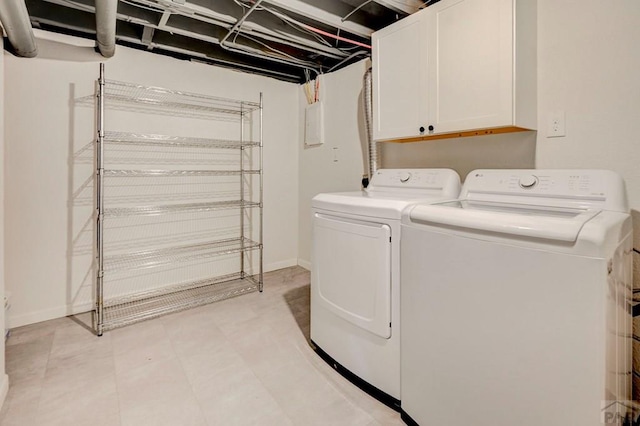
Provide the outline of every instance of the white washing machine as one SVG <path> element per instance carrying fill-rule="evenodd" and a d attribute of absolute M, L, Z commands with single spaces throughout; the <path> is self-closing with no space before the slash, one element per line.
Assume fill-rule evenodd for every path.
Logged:
<path fill-rule="evenodd" d="M 399 409 L 400 389 L 400 342 L 399 338 L 400 222 L 402 209 L 418 201 L 429 202 L 457 198 L 460 187 L 459 175 L 451 169 L 381 169 L 376 172 L 366 191 L 319 194 L 312 201 L 313 225 L 311 268 L 311 338 L 314 348 L 326 361 L 358 386 L 392 407 Z"/>
<path fill-rule="evenodd" d="M 614 172 L 586 170 L 479 170 L 468 174 L 458 201 L 432 205 L 418 205 L 406 210 L 402 220 L 401 341 L 402 417 L 408 424 L 464 426 L 536 426 L 601 426 L 607 410 L 625 411 L 625 401 L 631 399 L 631 317 L 629 306 L 632 294 L 632 227 L 622 179 Z"/>

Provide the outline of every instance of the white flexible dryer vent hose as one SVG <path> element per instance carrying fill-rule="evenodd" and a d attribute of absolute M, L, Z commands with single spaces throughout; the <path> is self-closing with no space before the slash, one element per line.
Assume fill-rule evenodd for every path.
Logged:
<path fill-rule="evenodd" d="M 378 167 L 378 153 L 377 144 L 373 139 L 372 128 L 372 70 L 370 67 L 364 75 L 363 84 L 364 119 L 365 123 L 365 130 L 368 144 L 369 166 L 369 180 L 373 177 Z"/>

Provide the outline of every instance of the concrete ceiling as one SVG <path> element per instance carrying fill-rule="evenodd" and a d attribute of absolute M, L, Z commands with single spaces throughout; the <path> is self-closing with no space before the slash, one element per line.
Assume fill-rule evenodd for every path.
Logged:
<path fill-rule="evenodd" d="M 117 5 L 116 44 L 147 50 L 151 52 L 214 64 L 265 75 L 286 81 L 303 82 L 308 74 L 313 79 L 317 73 L 333 71 L 370 55 L 370 36 L 372 32 L 384 27 L 434 1 L 407 0 L 120 0 Z M 95 0 L 25 0 L 31 24 L 35 28 L 95 39 L 96 35 Z"/>

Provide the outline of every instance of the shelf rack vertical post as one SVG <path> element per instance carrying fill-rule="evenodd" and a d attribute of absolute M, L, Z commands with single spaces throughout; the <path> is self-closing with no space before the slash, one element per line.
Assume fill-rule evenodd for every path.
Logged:
<path fill-rule="evenodd" d="M 259 228 L 259 280 L 258 289 L 261 293 L 263 290 L 263 219 L 263 212 L 264 208 L 263 203 L 263 93 L 260 91 L 259 104 L 259 145 L 260 149 L 259 172 L 260 183 L 259 206 L 260 223 Z"/>
<path fill-rule="evenodd" d="M 103 239 L 104 229 L 104 114 L 104 100 L 105 90 L 104 63 L 101 63 L 99 75 L 98 106 L 97 129 L 96 166 L 97 170 L 96 175 L 96 198 L 97 220 L 96 243 L 97 265 L 96 288 L 96 332 L 100 337 L 103 333 L 104 316 L 103 305 L 103 300 L 104 258 L 104 243 Z"/>
<path fill-rule="evenodd" d="M 245 123 L 244 116 L 244 104 L 241 104 L 240 109 L 240 157 L 239 161 L 240 167 L 240 203 L 244 204 L 245 200 L 244 189 L 245 184 L 244 167 L 244 156 L 245 152 L 244 147 L 244 127 Z M 240 207 L 240 242 L 242 250 L 240 252 L 240 275 L 241 279 L 245 279 L 245 272 L 244 259 L 245 255 L 244 248 L 244 241 L 245 237 L 244 226 L 245 210 Z"/>

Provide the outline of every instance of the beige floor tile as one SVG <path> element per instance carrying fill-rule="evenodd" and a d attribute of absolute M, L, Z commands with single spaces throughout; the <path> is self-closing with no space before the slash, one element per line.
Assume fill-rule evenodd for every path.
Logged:
<path fill-rule="evenodd" d="M 120 417 L 115 375 L 111 374 L 97 377 L 90 381 L 76 382 L 71 377 L 66 380 L 61 380 L 56 377 L 45 381 L 40 399 L 36 419 L 37 425 L 101 425 L 108 426 L 120 424 Z"/>
<path fill-rule="evenodd" d="M 202 352 L 209 352 L 213 351 L 222 343 L 226 341 L 225 336 L 210 317 L 210 313 L 206 311 L 199 311 L 190 315 L 172 316 L 162 319 L 166 332 L 175 352 L 179 357 L 191 355 Z"/>
<path fill-rule="evenodd" d="M 127 406 L 121 413 L 121 422 L 122 426 L 182 426 L 203 426 L 207 425 L 206 421 L 202 413 L 199 405 L 193 396 L 189 397 L 180 397 L 170 402 L 161 403 L 155 402 L 148 402 L 133 406 Z"/>
<path fill-rule="evenodd" d="M 258 377 L 282 407 L 290 418 L 297 424 L 304 419 L 320 418 L 325 412 L 328 407 L 344 399 L 336 389 L 328 384 L 315 370 L 310 364 L 300 357 L 292 355 L 290 360 L 273 366 L 269 371 L 263 369 L 256 373 Z"/>
<path fill-rule="evenodd" d="M 174 359 L 152 362 L 121 374 L 116 374 L 119 395 L 124 406 L 139 404 L 154 400 L 163 401 L 170 401 L 173 396 L 183 394 L 191 394 L 191 389 L 183 368 L 178 359 Z"/>
<path fill-rule="evenodd" d="M 202 408 L 208 424 L 213 425 L 285 425 L 291 423 L 278 404 L 268 391 L 256 377 L 251 369 L 237 353 L 229 346 L 215 352 L 208 357 L 203 354 L 195 355 L 183 361 L 195 394 Z"/>
<path fill-rule="evenodd" d="M 75 353 L 51 355 L 47 367 L 45 374 L 45 381 L 57 380 L 63 382 L 72 383 L 76 386 L 81 386 L 85 383 L 91 382 L 97 378 L 108 375 L 115 375 L 115 369 L 114 356 L 111 350 L 106 351 L 98 345 L 92 348 L 86 347 L 82 353 Z"/>
<path fill-rule="evenodd" d="M 389 426 L 402 424 L 399 414 L 375 400 L 347 381 L 319 358 L 308 345 L 309 321 L 309 272 L 296 267 L 265 274 L 265 290 L 107 332 L 99 338 L 86 328 L 91 320 L 90 314 L 50 321 L 16 329 L 7 343 L 6 351 L 11 387 L 0 416 L 0 425 L 40 426 L 45 425 L 180 425 L 338 425 Z"/>
<path fill-rule="evenodd" d="M 250 322 L 259 323 L 259 318 L 254 310 L 250 306 L 250 298 L 255 297 L 258 293 L 253 293 L 240 298 L 236 298 L 220 302 L 210 309 L 210 313 L 211 319 L 219 328 L 223 332 L 225 336 L 233 335 L 236 331 L 236 325 Z M 248 303 L 241 303 L 243 299 Z"/>
<path fill-rule="evenodd" d="M 71 320 L 58 326 L 55 331 L 51 349 L 51 356 L 60 357 L 79 355 L 89 352 L 95 352 L 99 350 L 105 352 L 111 352 L 112 348 L 111 335 L 107 334 L 99 337 L 90 329 L 84 324 Z"/>
<path fill-rule="evenodd" d="M 168 335 L 167 334 L 163 322 L 155 320 L 141 323 L 108 332 L 111 336 L 112 340 L 116 374 L 121 375 L 126 374 L 130 371 L 136 369 L 145 365 L 174 359 L 176 355 Z"/>
<path fill-rule="evenodd" d="M 204 417 L 183 369 L 178 359 L 174 358 L 169 360 L 158 361 L 146 364 L 117 376 L 118 390 L 121 417 L 123 425 L 202 425 L 206 424 Z"/>
<path fill-rule="evenodd" d="M 230 378 L 234 379 L 252 371 L 237 351 L 230 344 L 226 343 L 220 345 L 216 350 L 210 353 L 201 352 L 181 358 L 180 361 L 186 376 L 194 392 L 199 399 L 212 397 L 217 393 L 228 391 L 221 384 L 228 382 Z"/>
<path fill-rule="evenodd" d="M 326 404 L 312 405 L 310 409 L 302 410 L 296 410 L 288 414 L 296 424 L 317 425 L 348 426 L 364 426 L 370 424 L 374 419 L 367 413 L 358 407 L 343 399 L 336 399 L 336 400 Z"/>
<path fill-rule="evenodd" d="M 249 380 L 240 383 L 230 391 L 219 394 L 214 398 L 201 403 L 208 425 L 233 426 L 251 426 L 256 425 L 267 426 L 294 425 L 275 400 L 263 386 L 256 380 Z"/>
<path fill-rule="evenodd" d="M 44 376 L 49 358 L 54 337 L 54 334 L 48 334 L 37 340 L 33 340 L 23 343 L 5 347 L 5 354 L 6 360 L 5 367 L 10 379 L 10 384 L 32 379 L 37 378 L 44 378 Z"/>
<path fill-rule="evenodd" d="M 0 416 L 0 425 L 23 425 L 27 426 L 36 424 L 36 416 L 44 379 L 42 378 L 32 378 L 31 380 L 27 380 L 14 384 L 10 384 L 10 388 L 2 409 Z"/>
<path fill-rule="evenodd" d="M 53 334 L 59 325 L 64 324 L 71 321 L 68 317 L 61 318 L 37 323 L 11 329 L 9 337 L 6 342 L 6 347 L 39 340 L 46 336 Z"/>

